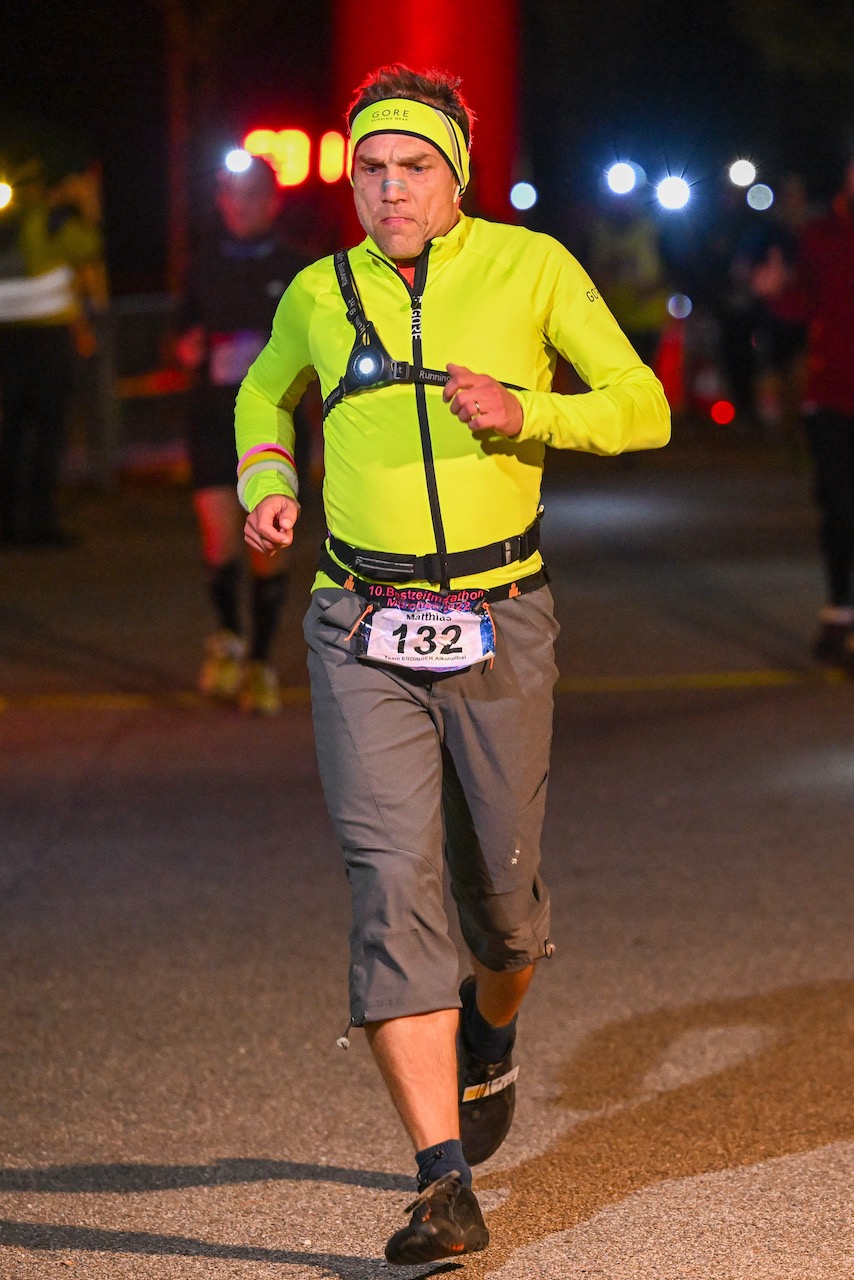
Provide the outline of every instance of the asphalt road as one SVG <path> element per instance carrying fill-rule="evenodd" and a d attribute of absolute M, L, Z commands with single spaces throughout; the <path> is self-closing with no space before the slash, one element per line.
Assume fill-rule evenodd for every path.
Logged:
<path fill-rule="evenodd" d="M 394 1269 L 398 1274 L 665 1280 L 842 1280 L 854 1276 L 852 1055 L 854 803 L 854 685 L 811 669 L 806 654 L 822 592 L 807 471 L 796 450 L 726 447 L 698 430 L 665 454 L 628 460 L 551 459 L 545 539 L 563 633 L 545 858 L 558 952 L 540 971 L 520 1020 L 518 1117 L 506 1145 L 476 1176 L 494 1243 L 463 1265 Z M 411 1193 L 411 1155 L 359 1032 L 346 1054 L 335 1045 L 346 1021 L 347 894 L 316 773 L 299 623 L 322 521 L 310 502 L 294 557 L 294 598 L 276 659 L 289 689 L 285 714 L 269 722 L 203 703 L 191 689 L 208 620 L 188 496 L 181 488 L 135 480 L 108 494 L 71 491 L 67 518 L 82 540 L 76 549 L 0 555 L 0 992 L 0 1280 L 125 1277 L 152 1280 L 361 1280 L 391 1273 L 379 1259 Z"/>

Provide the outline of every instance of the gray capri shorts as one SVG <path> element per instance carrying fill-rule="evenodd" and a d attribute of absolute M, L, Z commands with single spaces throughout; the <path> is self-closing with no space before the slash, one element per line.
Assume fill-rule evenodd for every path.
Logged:
<path fill-rule="evenodd" d="M 554 643 L 558 630 L 548 587 L 490 605 L 497 637 L 495 662 L 422 683 L 390 666 L 369 665 L 354 656 L 350 634 L 364 607 L 361 597 L 340 587 L 316 589 L 305 620 L 317 754 L 326 803 L 344 853 L 352 900 L 350 1009 L 353 1025 L 459 1006 L 457 950 L 449 934 L 443 902 L 443 868 L 446 860 L 463 936 L 474 957 L 492 971 L 519 971 L 548 953 L 549 897 L 538 871 L 553 721 Z"/>

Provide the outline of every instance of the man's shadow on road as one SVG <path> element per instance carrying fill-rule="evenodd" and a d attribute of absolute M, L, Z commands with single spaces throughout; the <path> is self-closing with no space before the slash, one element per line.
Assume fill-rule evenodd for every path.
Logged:
<path fill-rule="evenodd" d="M 60 1165 L 41 1168 L 0 1168 L 0 1192 L 132 1194 L 272 1181 L 322 1181 L 388 1191 L 412 1192 L 412 1178 L 397 1174 L 287 1161 L 227 1159 L 199 1166 L 130 1164 Z M 345 1280 L 364 1280 L 377 1274 L 379 1259 L 229 1244 L 187 1237 L 66 1225 L 0 1220 L 0 1246 L 55 1252 L 71 1251 L 156 1256 L 177 1256 L 312 1267 Z M 457 1269 L 457 1262 L 419 1274 L 426 1277 Z"/>
<path fill-rule="evenodd" d="M 0 1191 L 27 1191 L 33 1193 L 102 1193 L 123 1194 L 274 1181 L 315 1181 L 336 1183 L 381 1190 L 408 1192 L 412 1190 L 412 1179 L 403 1175 L 326 1165 L 283 1161 L 243 1159 L 225 1159 L 206 1165 L 95 1164 L 91 1165 L 60 1165 L 41 1168 L 0 1168 Z"/>
<path fill-rule="evenodd" d="M 165 1257 L 172 1256 L 313 1267 L 323 1274 L 331 1273 L 343 1280 L 368 1280 L 378 1274 L 379 1260 L 362 1257 L 225 1244 L 186 1237 L 47 1224 L 21 1223 L 0 1220 L 0 1246 L 49 1251 L 72 1251 Z M 417 1273 L 424 1278 L 458 1270 L 460 1264 L 451 1262 Z"/>

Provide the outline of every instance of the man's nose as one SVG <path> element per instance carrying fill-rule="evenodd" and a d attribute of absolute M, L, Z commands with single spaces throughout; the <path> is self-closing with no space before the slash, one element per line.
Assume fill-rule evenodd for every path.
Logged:
<path fill-rule="evenodd" d="M 406 193 L 406 183 L 404 180 L 395 178 L 385 178 L 381 185 L 381 193 L 384 199 L 401 199 Z"/>

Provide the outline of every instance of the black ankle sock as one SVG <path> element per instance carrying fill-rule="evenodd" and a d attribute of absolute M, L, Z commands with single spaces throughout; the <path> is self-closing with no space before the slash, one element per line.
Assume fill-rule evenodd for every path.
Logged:
<path fill-rule="evenodd" d="M 209 594 L 221 629 L 240 634 L 241 629 L 239 607 L 239 591 L 241 571 L 241 563 L 237 559 L 221 565 L 207 565 L 207 569 Z"/>
<path fill-rule="evenodd" d="M 252 613 L 252 643 L 250 657 L 253 661 L 264 662 L 268 660 L 282 610 L 287 596 L 288 574 L 284 573 L 271 577 L 252 577 L 251 609 Z"/>
<path fill-rule="evenodd" d="M 419 1191 L 443 1176 L 457 1171 L 464 1186 L 471 1188 L 472 1183 L 472 1172 L 463 1154 L 460 1139 L 450 1139 L 441 1143 L 416 1152 L 416 1160 L 418 1164 L 418 1185 Z"/>
<path fill-rule="evenodd" d="M 474 987 L 466 989 L 462 1012 L 462 1034 L 471 1053 L 482 1061 L 488 1063 L 500 1062 L 512 1049 L 516 1038 L 517 1016 L 512 1019 L 510 1023 L 502 1027 L 495 1027 L 484 1019 L 477 1006 Z"/>

